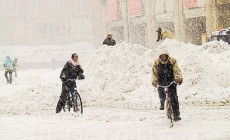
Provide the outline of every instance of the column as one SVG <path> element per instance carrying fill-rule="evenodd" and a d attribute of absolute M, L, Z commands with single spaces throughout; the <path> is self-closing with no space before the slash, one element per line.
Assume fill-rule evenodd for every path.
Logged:
<path fill-rule="evenodd" d="M 128 42 L 130 41 L 129 32 L 129 22 L 128 7 L 128 0 L 119 0 L 120 5 L 121 9 L 122 18 L 123 22 L 124 30 L 124 39 L 127 43 Z"/>
<path fill-rule="evenodd" d="M 154 8 L 155 6 L 155 0 L 144 0 L 145 13 L 147 28 L 147 46 L 148 48 L 152 48 L 156 47 L 156 36 L 157 34 L 155 30 L 155 23 L 156 21 L 154 20 L 155 12 L 153 9 L 156 9 Z"/>
<path fill-rule="evenodd" d="M 175 35 L 177 40 L 186 42 L 186 38 L 185 25 L 185 20 L 183 5 L 183 0 L 175 0 L 174 3 L 174 25 Z"/>

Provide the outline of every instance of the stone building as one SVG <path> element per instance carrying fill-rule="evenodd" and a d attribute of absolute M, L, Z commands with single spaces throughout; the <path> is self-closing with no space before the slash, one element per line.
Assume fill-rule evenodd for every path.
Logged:
<path fill-rule="evenodd" d="M 229 17 L 230 19 L 230 7 L 229 9 L 230 1 L 228 0 L 103 0 L 100 2 L 102 11 L 104 27 L 103 26 L 104 33 L 113 33 L 115 38 L 117 38 L 120 42 L 125 41 L 133 43 L 138 43 L 147 46 L 151 48 L 156 46 L 156 29 L 160 26 L 167 29 L 171 31 L 175 34 L 175 38 L 188 43 L 201 44 L 201 36 L 204 34 L 210 35 L 210 32 L 217 30 L 219 26 L 224 27 L 230 27 Z"/>

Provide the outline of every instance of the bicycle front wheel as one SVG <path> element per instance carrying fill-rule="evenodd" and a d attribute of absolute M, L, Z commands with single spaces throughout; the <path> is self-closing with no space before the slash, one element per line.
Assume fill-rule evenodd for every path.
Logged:
<path fill-rule="evenodd" d="M 83 111 L 83 107 L 81 98 L 79 93 L 77 91 L 76 96 L 74 103 L 74 111 L 76 112 L 80 111 L 82 115 Z"/>

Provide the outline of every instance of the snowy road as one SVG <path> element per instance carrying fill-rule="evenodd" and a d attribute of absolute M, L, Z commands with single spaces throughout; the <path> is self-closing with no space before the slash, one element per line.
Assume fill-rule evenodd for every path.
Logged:
<path fill-rule="evenodd" d="M 1 140 L 10 140 L 29 139 L 41 140 L 45 139 L 56 140 L 70 139 L 75 140 L 77 139 L 82 140 L 144 140 L 160 139 L 165 140 L 175 139 L 188 140 L 198 139 L 203 140 L 215 139 L 228 140 L 230 139 L 230 106 L 198 105 L 193 106 L 184 104 L 181 105 L 181 113 L 182 121 L 176 124 L 173 128 L 169 128 L 164 117 L 164 111 L 160 111 L 157 109 L 139 110 L 115 108 L 95 107 L 85 107 L 83 115 L 67 112 L 65 113 L 55 114 L 55 108 L 61 89 L 60 81 L 58 77 L 60 69 L 56 71 L 48 70 L 29 70 L 19 72 L 19 77 L 15 79 L 13 85 L 6 85 L 2 80 L 0 84 L 2 91 L 0 95 L 0 136 Z"/>
<path fill-rule="evenodd" d="M 13 85 L 7 85 L 4 76 L 0 77 L 0 140 L 70 140 L 156 140 L 160 139 L 165 140 L 230 140 L 230 91 L 229 59 L 221 59 L 224 58 L 229 58 L 229 50 L 222 46 L 217 44 L 217 48 L 214 47 L 207 50 L 199 47 L 174 42 L 173 46 L 169 47 L 169 52 L 179 60 L 184 77 L 184 81 L 182 85 L 178 87 L 178 94 L 181 105 L 181 113 L 182 121 L 176 124 L 173 128 L 169 128 L 164 117 L 164 111 L 158 111 L 159 102 L 157 91 L 151 85 L 151 74 L 152 60 L 157 54 L 157 50 L 152 51 L 138 45 L 131 46 L 126 43 L 116 46 L 116 49 L 108 47 L 100 48 L 89 57 L 83 56 L 87 58 L 81 59 L 85 73 L 86 79 L 82 81 L 78 81 L 77 85 L 85 106 L 83 115 L 67 112 L 63 112 L 59 114 L 55 114 L 55 108 L 61 92 L 61 82 L 59 78 L 60 69 L 55 70 L 43 69 L 19 71 L 17 78 L 13 78 Z M 70 54 L 62 50 L 51 54 L 64 59 L 66 54 Z M 44 59 L 40 57 L 43 51 L 39 51 L 35 58 Z M 4 75 L 4 71 L 0 71 L 0 75 Z M 198 52 L 203 54 L 196 55 Z M 47 52 L 53 52 L 54 49 Z M 203 56 L 206 56 L 205 62 Z M 147 110 L 140 110 L 142 108 Z"/>
<path fill-rule="evenodd" d="M 153 110 L 154 111 L 148 110 L 144 111 L 138 110 L 131 110 L 108 108 L 85 108 L 85 111 L 83 115 L 72 113 L 62 113 L 57 115 L 53 113 L 53 114 L 37 116 L 22 115 L 16 116 L 4 116 L 0 117 L 0 134 L 1 140 L 6 140 L 10 139 L 14 140 L 23 139 L 53 139 L 57 140 L 68 139 L 77 140 L 75 139 L 88 140 L 114 140 L 126 140 L 130 139 L 134 140 L 145 139 L 161 139 L 165 140 L 172 139 L 186 139 L 190 140 L 199 139 L 221 139 L 226 140 L 230 139 L 230 118 L 229 107 L 204 108 L 184 107 L 182 110 L 182 121 L 178 123 L 172 128 L 167 127 L 163 111 Z"/>

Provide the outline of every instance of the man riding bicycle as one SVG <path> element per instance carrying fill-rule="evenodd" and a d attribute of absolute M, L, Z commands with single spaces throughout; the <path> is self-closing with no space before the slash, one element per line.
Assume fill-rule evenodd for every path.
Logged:
<path fill-rule="evenodd" d="M 182 77 L 181 72 L 178 66 L 176 59 L 169 57 L 169 55 L 166 49 L 162 49 L 162 52 L 160 53 L 159 58 L 155 60 L 152 70 L 153 70 L 153 80 L 152 85 L 155 87 L 157 87 L 157 85 L 166 86 L 170 84 L 170 83 L 174 81 L 179 84 L 183 83 L 182 82 Z M 177 93 L 177 88 L 176 90 L 177 84 L 174 84 L 169 87 L 169 93 L 171 93 L 172 106 L 173 110 L 174 118 L 175 121 L 181 120 L 180 115 L 179 107 L 179 103 Z M 164 90 L 162 87 L 158 87 L 158 91 L 160 100 L 160 110 L 164 110 L 164 103 L 166 98 L 165 95 Z"/>
<path fill-rule="evenodd" d="M 71 80 L 73 79 L 77 79 L 78 78 L 80 80 L 85 78 L 83 74 L 83 70 L 78 62 L 78 55 L 75 53 L 73 53 L 71 58 L 70 61 L 67 62 L 62 70 L 60 76 L 61 81 L 62 79 L 62 90 L 60 98 L 57 104 L 56 111 L 56 113 L 59 113 L 61 111 L 65 104 L 66 103 L 69 92 L 74 90 L 75 87 L 76 89 L 76 84 L 75 80 Z"/>

